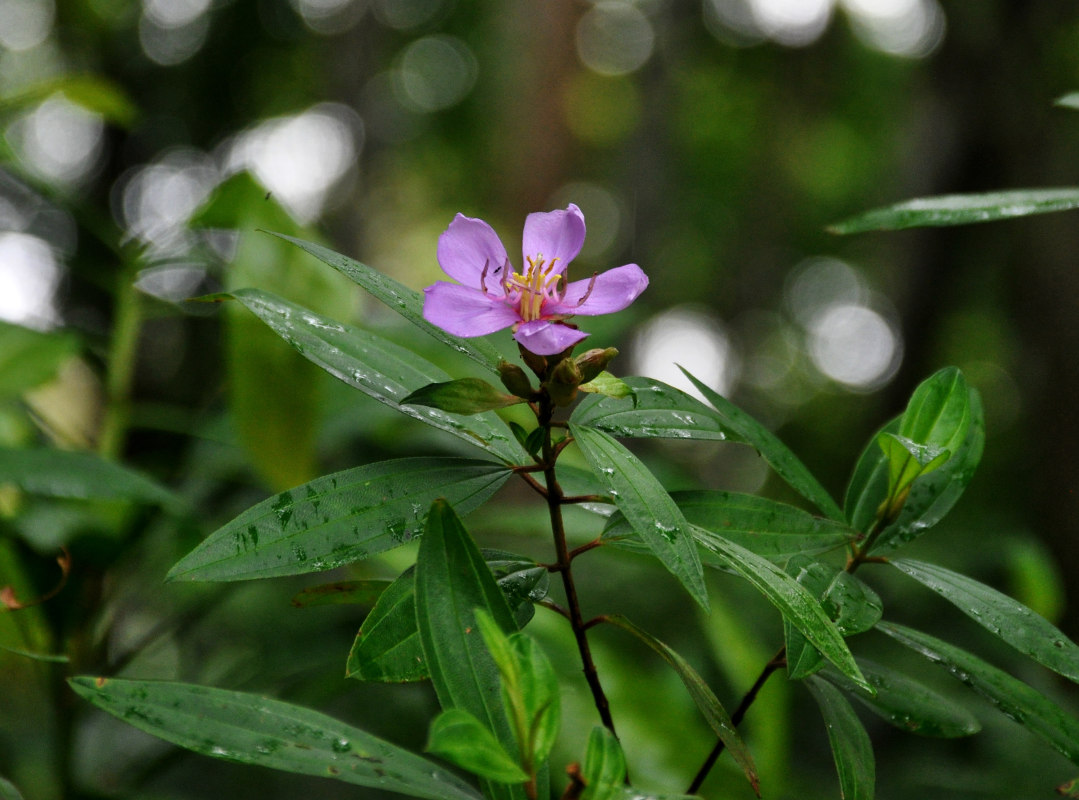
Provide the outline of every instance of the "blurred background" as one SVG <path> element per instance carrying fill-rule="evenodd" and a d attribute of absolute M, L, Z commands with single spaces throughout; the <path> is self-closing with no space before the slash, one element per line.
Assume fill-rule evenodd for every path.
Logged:
<path fill-rule="evenodd" d="M 525 214 L 578 203 L 590 229 L 576 276 L 635 261 L 651 276 L 651 287 L 629 311 L 591 323 L 589 344 L 621 349 L 612 371 L 680 382 L 677 361 L 775 429 L 839 499 L 861 448 L 932 370 L 955 363 L 983 393 L 989 436 L 981 470 L 953 515 L 911 549 L 1002 588 L 1078 636 L 1079 530 L 1079 368 L 1079 225 L 1074 211 L 995 224 L 839 238 L 826 226 L 866 209 L 921 195 L 1079 184 L 1079 113 L 1053 102 L 1079 86 L 1079 6 L 1067 3 L 829 0 L 0 0 L 0 445 L 93 451 L 149 474 L 184 498 L 186 513 L 106 497 L 75 499 L 0 489 L 0 581 L 23 599 L 45 596 L 59 579 L 58 548 L 71 552 L 71 579 L 54 599 L 0 618 L 0 770 L 27 798 L 366 797 L 362 790 L 222 763 L 177 751 L 78 703 L 62 680 L 78 672 L 171 678 L 272 694 L 321 709 L 418 750 L 435 700 L 427 686 L 369 686 L 343 680 L 344 661 L 364 609 L 291 607 L 289 599 L 320 576 L 236 585 L 162 584 L 167 568 L 211 531 L 254 502 L 323 473 L 395 456 L 457 451 L 457 445 L 361 397 L 306 363 L 246 312 L 183 300 L 227 288 L 258 286 L 341 320 L 372 328 L 467 373 L 322 264 L 259 228 L 317 239 L 418 289 L 438 278 L 436 238 L 458 211 L 493 223 L 514 259 Z M 601 553 L 580 561 L 586 615 L 620 609 L 688 656 L 732 709 L 783 637 L 775 611 L 729 575 L 713 575 L 715 613 L 701 620 L 665 574 L 633 555 Z M 1077 768 L 972 696 L 962 696 L 986 727 L 976 738 L 949 743 L 906 736 L 870 717 L 881 798 L 1045 798 Z M 616 633 L 595 630 L 598 657 L 637 783 L 659 791 L 684 789 L 712 742 L 674 676 Z M 774 677 L 745 723 L 767 798 L 839 796 L 821 720 L 801 688 Z M 751 450 L 721 444 L 652 442 L 633 445 L 672 490 L 697 486 L 759 493 L 798 503 Z M 1077 710 L 1075 689 L 1014 657 L 915 585 L 873 572 L 888 618 L 944 633 Z M 541 510 L 514 487 L 468 522 L 480 543 L 550 559 Z M 566 676 L 566 729 L 555 769 L 580 757 L 594 718 L 562 623 L 541 612 L 532 626 Z M 950 680 L 872 633 L 854 651 L 910 667 L 924 681 L 952 694 Z M 707 797 L 751 798 L 750 789 L 723 762 L 703 791 Z M 412 559 L 406 550 L 342 574 L 391 578 Z M 587 542 L 602 524 L 581 514 L 572 536 Z M 10 649 L 69 655 L 69 664 L 34 661 Z"/>

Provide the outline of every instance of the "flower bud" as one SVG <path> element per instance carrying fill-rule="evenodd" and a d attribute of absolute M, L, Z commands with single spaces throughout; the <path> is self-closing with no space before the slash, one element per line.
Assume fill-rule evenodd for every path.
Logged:
<path fill-rule="evenodd" d="M 573 359 L 565 358 L 556 365 L 551 372 L 550 377 L 545 385 L 551 398 L 555 405 L 569 405 L 576 398 L 577 388 L 582 382 L 582 372 Z"/>
<path fill-rule="evenodd" d="M 513 395 L 526 399 L 531 398 L 534 392 L 528 377 L 522 368 L 516 365 L 502 360 L 498 366 L 501 382 Z"/>
<path fill-rule="evenodd" d="M 601 349 L 595 347 L 576 357 L 575 362 L 581 373 L 581 383 L 589 382 L 599 375 L 620 352 L 615 348 Z"/>

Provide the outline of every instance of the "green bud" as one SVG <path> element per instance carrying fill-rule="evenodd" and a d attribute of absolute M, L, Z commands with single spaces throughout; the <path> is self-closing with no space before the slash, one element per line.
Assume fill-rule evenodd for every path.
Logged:
<path fill-rule="evenodd" d="M 620 352 L 615 348 L 608 348 L 604 349 L 597 348 L 591 349 L 576 357 L 575 362 L 579 369 L 582 377 L 581 382 L 586 383 L 596 378 Z"/>
<path fill-rule="evenodd" d="M 501 382 L 515 396 L 528 399 L 533 396 L 534 390 L 526 373 L 518 366 L 509 362 L 501 361 L 498 366 Z"/>
<path fill-rule="evenodd" d="M 575 361 L 569 358 L 565 358 L 556 365 L 551 371 L 550 378 L 545 384 L 551 398 L 555 405 L 569 405 L 575 399 L 578 387 L 582 381 L 582 373 Z"/>

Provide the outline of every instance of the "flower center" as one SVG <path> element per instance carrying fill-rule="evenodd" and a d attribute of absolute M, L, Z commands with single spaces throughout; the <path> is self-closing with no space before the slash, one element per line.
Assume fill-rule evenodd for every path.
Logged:
<path fill-rule="evenodd" d="M 545 301 L 558 299 L 557 291 L 562 274 L 553 272 L 558 258 L 552 259 L 549 263 L 544 260 L 542 254 L 538 254 L 534 257 L 526 257 L 527 267 L 524 274 L 515 272 L 505 283 L 507 294 L 511 289 L 519 293 L 518 306 L 521 319 L 526 322 L 542 318 L 543 308 Z"/>

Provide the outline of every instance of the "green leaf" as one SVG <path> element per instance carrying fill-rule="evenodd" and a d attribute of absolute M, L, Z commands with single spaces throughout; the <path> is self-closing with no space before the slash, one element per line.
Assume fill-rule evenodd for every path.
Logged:
<path fill-rule="evenodd" d="M 350 651 L 346 666 L 346 676 L 362 681 L 381 682 L 407 682 L 424 680 L 430 677 L 417 629 L 414 587 L 414 570 L 410 568 L 387 588 L 363 623 Z"/>
<path fill-rule="evenodd" d="M 28 493 L 53 497 L 93 500 L 120 500 L 161 505 L 178 512 L 186 507 L 184 502 L 170 491 L 153 480 L 140 473 L 90 453 L 42 448 L 24 449 L 0 448 L 0 485 L 8 484 Z"/>
<path fill-rule="evenodd" d="M 12 648 L 0 643 L 0 650 L 36 661 L 48 663 L 69 663 L 70 659 L 67 655 L 57 654 L 46 654 L 38 653 L 18 648 Z"/>
<path fill-rule="evenodd" d="M 1054 105 L 1075 109 L 1079 109 L 1079 92 L 1071 92 L 1060 97 L 1055 101 Z"/>
<path fill-rule="evenodd" d="M 804 464 L 767 428 L 684 369 L 680 367 L 686 376 L 718 412 L 722 421 L 727 428 L 734 431 L 740 440 L 755 448 L 776 473 L 794 489 L 818 508 L 826 516 L 837 521 L 844 521 L 844 515 L 829 493 L 824 489 Z"/>
<path fill-rule="evenodd" d="M 34 388 L 54 377 L 62 364 L 78 352 L 79 342 L 75 336 L 64 332 L 41 332 L 0 320 L 0 398 L 15 397 L 30 389 Z"/>
<path fill-rule="evenodd" d="M 581 800 L 607 800 L 620 796 L 627 772 L 625 758 L 619 742 L 609 730 L 601 726 L 595 726 L 589 735 L 583 769 L 583 776 L 586 786 Z"/>
<path fill-rule="evenodd" d="M 828 232 L 844 235 L 870 231 L 971 224 L 1079 208 L 1079 187 L 1014 190 L 980 194 L 950 195 L 915 199 L 872 210 L 829 226 Z"/>
<path fill-rule="evenodd" d="M 393 310 L 436 339 L 450 346 L 454 351 L 464 354 L 493 373 L 498 374 L 498 363 L 504 359 L 494 347 L 482 339 L 464 339 L 457 337 L 426 321 L 422 315 L 423 295 L 406 287 L 384 274 L 350 258 L 317 244 L 280 233 L 269 233 L 294 244 L 346 276 Z"/>
<path fill-rule="evenodd" d="M 459 709 L 448 709 L 435 718 L 431 725 L 426 750 L 476 775 L 496 782 L 509 784 L 526 782 L 530 778 L 502 747 L 488 728 L 469 712 Z"/>
<path fill-rule="evenodd" d="M 915 479 L 931 472 L 947 461 L 951 455 L 951 451 L 928 444 L 919 444 L 905 437 L 890 433 L 882 433 L 876 441 L 884 453 L 889 465 L 889 495 L 897 495 L 905 491 Z"/>
<path fill-rule="evenodd" d="M 527 635 L 518 633 L 507 636 L 483 609 L 476 611 L 476 618 L 481 633 L 502 678 L 502 694 L 504 706 L 511 718 L 517 741 L 523 756 L 522 762 L 527 772 L 546 760 L 557 736 L 561 717 L 558 678 L 541 648 Z"/>
<path fill-rule="evenodd" d="M 963 575 L 934 564 L 906 559 L 893 559 L 888 563 L 948 600 L 983 627 L 1035 661 L 1075 682 L 1079 682 L 1079 647 L 1053 625 L 1024 605 L 995 589 Z"/>
<path fill-rule="evenodd" d="M 23 800 L 22 796 L 16 787 L 10 782 L 0 776 L 0 800 Z"/>
<path fill-rule="evenodd" d="M 878 595 L 860 579 L 842 569 L 813 560 L 805 556 L 794 556 L 787 565 L 786 571 L 819 600 L 823 608 L 843 636 L 850 636 L 870 629 L 881 618 L 882 604 Z M 787 647 L 788 674 L 791 679 L 805 678 L 824 665 L 822 656 L 789 621 L 784 620 L 784 630 Z"/>
<path fill-rule="evenodd" d="M 625 784 L 627 772 L 625 758 L 620 744 L 611 732 L 603 727 L 597 726 L 592 729 L 588 741 L 582 776 L 585 787 L 580 800 L 691 800 L 697 796 L 679 795 L 661 795 L 641 792 Z"/>
<path fill-rule="evenodd" d="M 627 438 L 676 438 L 706 440 L 741 440 L 738 436 L 724 425 L 716 411 L 679 390 L 654 379 L 627 376 L 623 381 L 634 393 L 624 398 L 614 398 L 595 394 L 582 400 L 571 414 L 570 421 L 597 429 L 616 437 Z"/>
<path fill-rule="evenodd" d="M 850 705 L 836 688 L 822 679 L 810 677 L 807 684 L 822 713 L 833 753 L 840 784 L 840 795 L 843 800 L 873 800 L 875 788 L 875 762 L 871 743 L 863 725 Z"/>
<path fill-rule="evenodd" d="M 112 124 L 128 129 L 138 117 L 138 109 L 120 85 L 98 75 L 80 74 L 63 76 L 35 83 L 13 95 L 0 99 L 0 113 L 35 105 L 60 92 L 71 102 L 99 115 Z"/>
<path fill-rule="evenodd" d="M 615 398 L 631 397 L 635 391 L 624 381 L 605 371 L 601 371 L 593 380 L 578 385 L 578 389 L 587 393 L 597 394 Z"/>
<path fill-rule="evenodd" d="M 430 677 L 417 627 L 414 592 L 414 568 L 409 568 L 385 591 L 363 623 L 350 651 L 345 675 L 362 681 L 401 682 L 424 680 Z M 513 610 L 518 626 L 526 624 L 534 614 L 534 603 L 547 594 L 548 574 L 545 568 L 528 559 L 499 551 L 483 550 L 482 555 Z"/>
<path fill-rule="evenodd" d="M 402 405 L 402 401 L 416 388 L 450 379 L 443 371 L 412 352 L 372 333 L 335 322 L 266 292 L 253 289 L 241 289 L 216 298 L 231 297 L 239 301 L 305 357 L 347 384 L 359 389 L 380 402 L 475 445 L 510 463 L 519 463 L 528 458 L 522 448 L 509 436 L 505 425 L 494 413 L 475 414 L 465 422 L 440 410 L 417 405 Z"/>
<path fill-rule="evenodd" d="M 869 688 L 839 630 L 829 617 L 817 599 L 793 578 L 773 563 L 732 542 L 717 537 L 706 545 L 734 571 L 751 583 L 759 591 L 780 611 L 785 620 L 789 620 L 823 656 L 837 666 L 842 673 L 861 686 Z"/>
<path fill-rule="evenodd" d="M 858 663 L 867 680 L 877 694 L 871 695 L 830 667 L 825 667 L 820 675 L 854 696 L 873 712 L 894 726 L 907 732 L 934 738 L 957 738 L 972 735 L 981 729 L 980 723 L 962 706 L 903 674 L 861 658 Z"/>
<path fill-rule="evenodd" d="M 466 513 L 480 506 L 502 485 L 511 473 L 499 465 L 489 462 L 456 458 L 407 458 L 376 463 L 325 476 L 262 501 L 216 531 L 170 569 L 168 580 L 239 580 L 323 571 L 348 564 L 406 543 L 421 531 L 428 506 L 436 498 L 445 498 Z"/>
<path fill-rule="evenodd" d="M 708 597 L 703 578 L 703 572 L 694 540 L 681 511 L 650 471 L 630 452 L 605 432 L 570 422 L 569 429 L 589 464 L 633 529 L 656 557 L 679 579 L 702 608 L 708 609 Z"/>
<path fill-rule="evenodd" d="M 876 627 L 883 632 L 942 667 L 963 683 L 988 700 L 1001 712 L 1043 739 L 1074 763 L 1079 763 L 1079 720 L 1071 716 L 1033 688 L 973 655 L 922 632 L 892 623 L 880 622 Z"/>
<path fill-rule="evenodd" d="M 331 778 L 347 783 L 434 800 L 479 800 L 480 795 L 460 779 L 430 761 L 319 712 L 251 694 L 180 683 L 83 677 L 72 678 L 69 682 L 75 692 L 99 708 L 148 733 L 204 755 L 294 773 Z"/>
<path fill-rule="evenodd" d="M 984 448 L 984 418 L 978 393 L 966 383 L 961 373 L 955 368 L 946 368 L 935 373 L 916 389 L 904 414 L 884 427 L 865 449 L 856 466 L 846 493 L 845 509 L 852 528 L 867 532 L 877 523 L 878 514 L 888 513 L 896 518 L 878 536 L 871 548 L 871 552 L 894 548 L 912 540 L 941 520 L 957 501 L 971 480 Z M 890 459 L 877 443 L 882 434 L 894 434 L 917 444 L 953 454 L 943 464 L 911 483 L 907 496 L 889 494 Z"/>
<path fill-rule="evenodd" d="M 502 702 L 498 670 L 477 628 L 474 609 L 484 608 L 505 632 L 514 632 L 516 626 L 511 610 L 478 549 L 449 505 L 437 500 L 431 507 L 424 536 L 421 540 L 415 574 L 415 606 L 420 640 L 436 693 L 443 709 L 458 708 L 469 712 L 488 728 L 507 752 L 515 749 L 515 741 Z M 523 800 L 523 788 L 494 785 L 487 787 L 484 793 L 499 799 Z"/>
<path fill-rule="evenodd" d="M 815 516 L 799 508 L 768 499 L 746 494 L 718 491 L 689 490 L 669 493 L 688 521 L 695 526 L 693 533 L 700 544 L 707 548 L 707 542 L 718 536 L 736 543 L 757 554 L 773 560 L 784 560 L 793 555 L 818 553 L 839 548 L 854 540 L 857 534 L 844 524 Z M 614 514 L 603 533 L 605 540 L 638 539 L 622 514 Z"/>
<path fill-rule="evenodd" d="M 303 608 L 317 606 L 346 604 L 373 605 L 390 585 L 391 581 L 379 580 L 358 580 L 356 581 L 341 581 L 309 587 L 294 595 L 291 602 L 294 607 Z"/>
<path fill-rule="evenodd" d="M 696 706 L 710 727 L 723 743 L 743 772 L 756 794 L 760 796 L 759 776 L 749 750 L 724 707 L 703 679 L 683 657 L 667 645 L 623 616 L 615 614 L 604 616 L 605 621 L 633 634 L 663 658 L 675 671 L 684 684 Z"/>
<path fill-rule="evenodd" d="M 465 378 L 429 384 L 414 391 L 401 400 L 401 404 L 412 404 L 426 406 L 457 414 L 470 415 L 523 403 L 524 399 L 501 392 L 489 383 L 479 378 Z"/>

